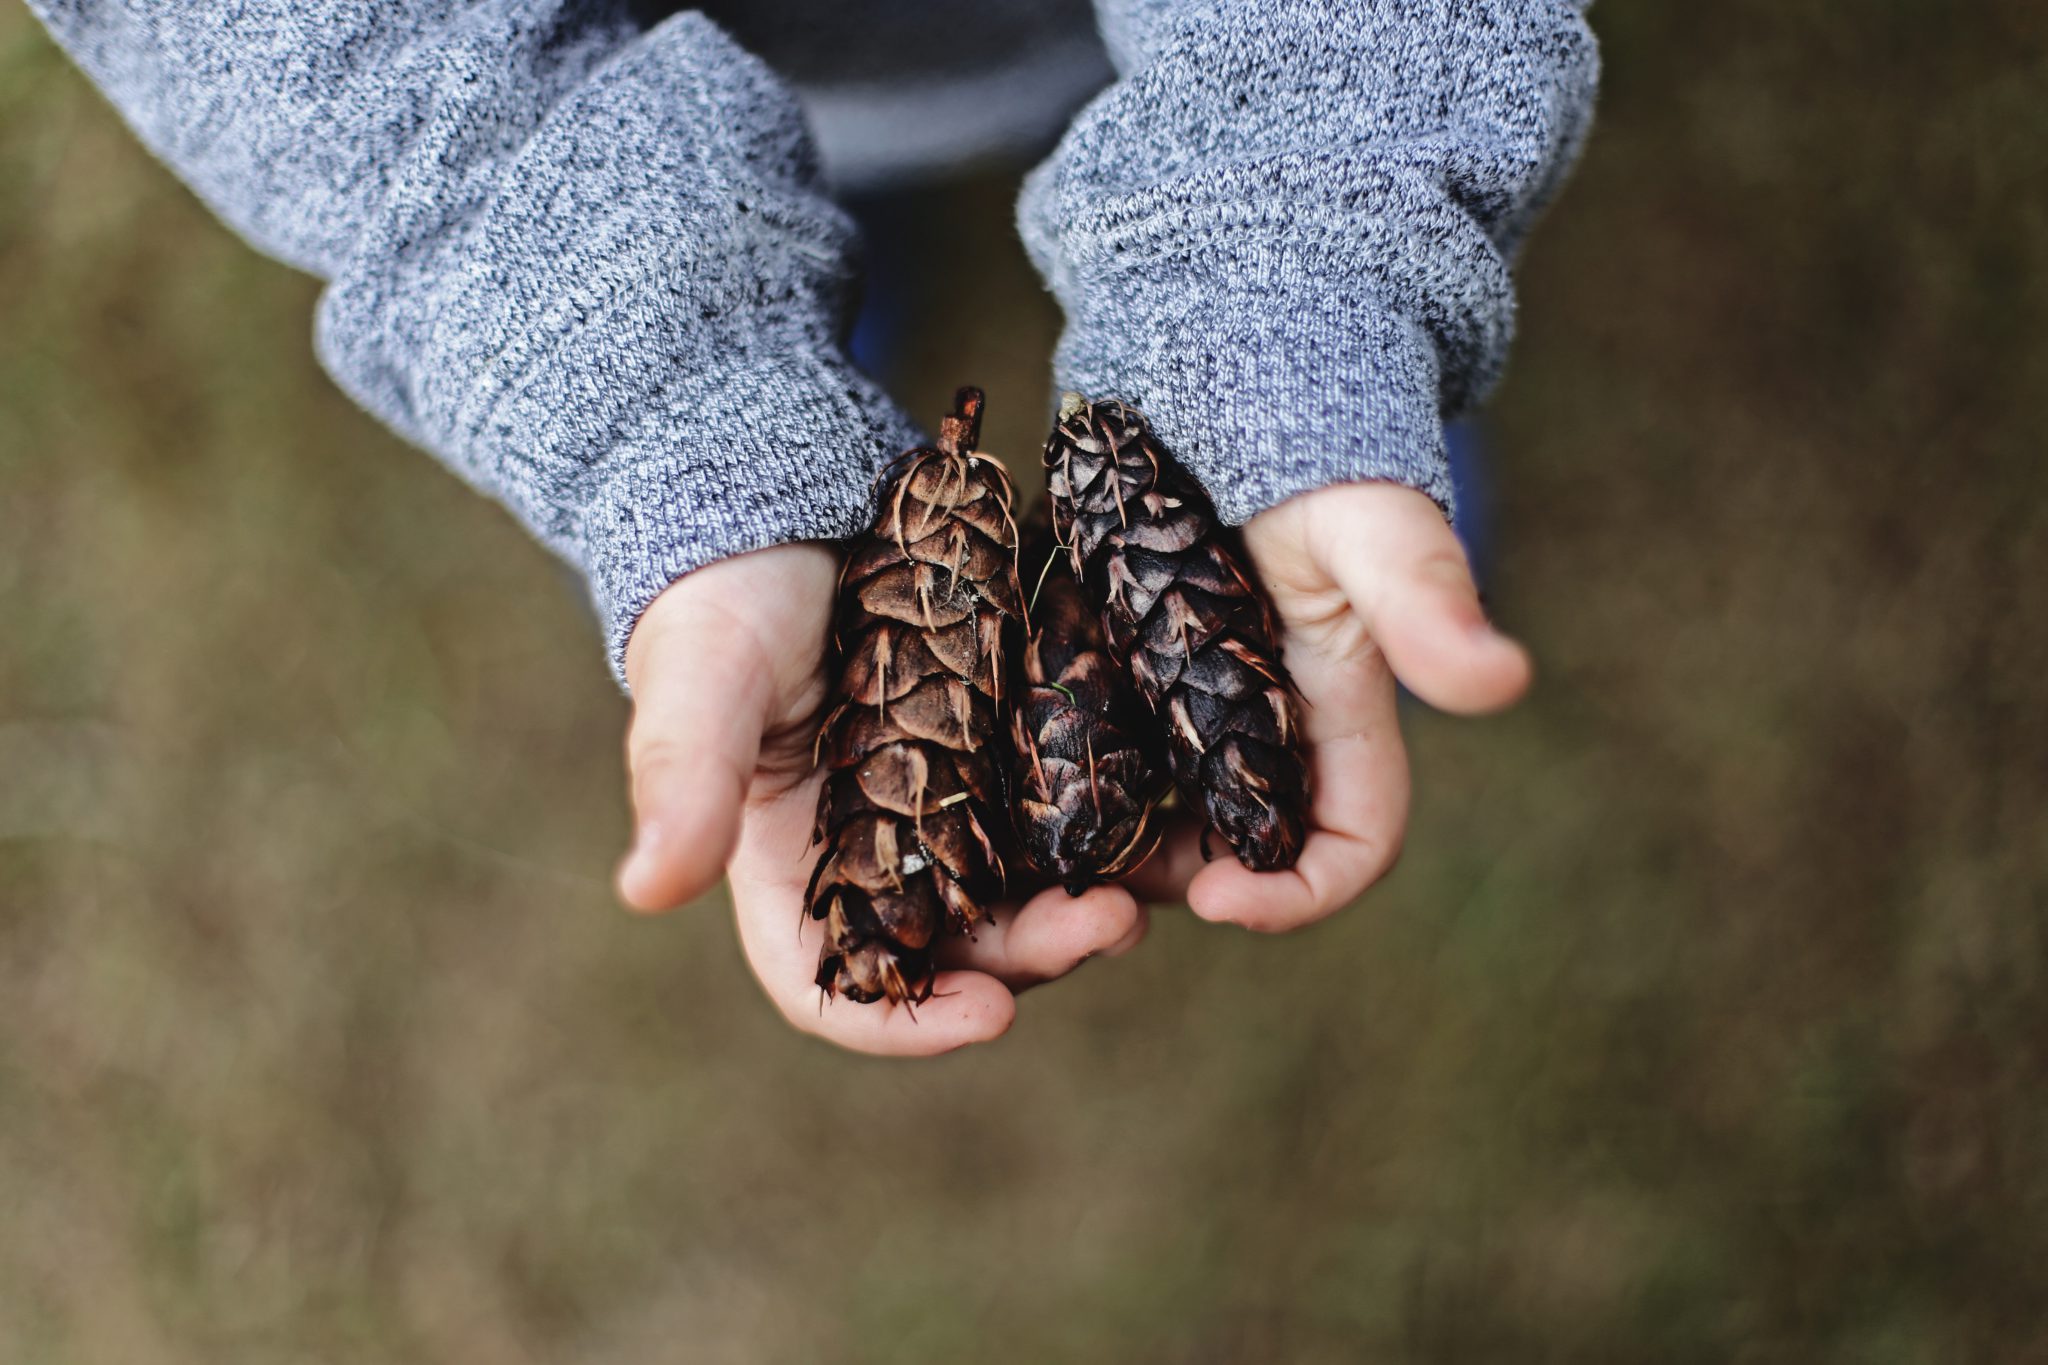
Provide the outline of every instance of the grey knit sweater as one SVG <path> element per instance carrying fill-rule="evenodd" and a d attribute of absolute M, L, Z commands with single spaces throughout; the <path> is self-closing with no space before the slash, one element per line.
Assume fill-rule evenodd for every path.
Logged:
<path fill-rule="evenodd" d="M 363 406 L 503 503 L 589 579 L 617 667 L 636 615 L 673 579 L 709 561 L 775 543 L 850 534 L 868 519 L 873 471 L 919 434 L 843 353 L 853 231 L 825 192 L 830 179 L 873 181 L 1023 144 L 1111 73 L 1071 0 L 732 0 L 722 17 L 801 83 L 803 101 L 702 11 L 650 21 L 639 6 L 595 0 L 391 0 L 309 5 L 292 0 L 29 0 L 41 18 L 154 150 L 248 241 L 328 282 L 315 324 L 322 363 Z M 1026 245 L 1069 316 L 1055 365 L 1060 386 L 1140 404 L 1234 522 L 1302 491 L 1349 479 L 1397 479 L 1449 504 L 1441 423 L 1482 395 L 1500 371 L 1514 316 L 1508 263 L 1584 136 L 1596 77 L 1596 47 L 1572 0 L 1095 0 L 1114 76 L 1028 180 L 1019 215 Z"/>

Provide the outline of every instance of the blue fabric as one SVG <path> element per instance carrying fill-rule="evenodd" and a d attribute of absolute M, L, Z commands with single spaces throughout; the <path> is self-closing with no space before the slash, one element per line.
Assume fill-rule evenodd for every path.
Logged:
<path fill-rule="evenodd" d="M 1481 422 L 1474 418 L 1447 424 L 1445 434 L 1451 481 L 1457 510 L 1453 524 L 1471 562 L 1475 579 L 1482 587 L 1491 579 L 1494 521 L 1488 445 Z"/>

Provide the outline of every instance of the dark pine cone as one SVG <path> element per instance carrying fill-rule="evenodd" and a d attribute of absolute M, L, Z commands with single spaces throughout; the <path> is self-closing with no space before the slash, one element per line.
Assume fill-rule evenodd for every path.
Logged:
<path fill-rule="evenodd" d="M 1156 752 L 1155 729 L 1126 672 L 1111 659 L 1099 615 L 1086 601 L 1066 555 L 1059 555 L 1049 528 L 1029 540 L 1023 558 L 1025 582 L 1036 584 L 1011 721 L 1013 751 L 1012 806 L 1020 847 L 1029 862 L 1077 896 L 1093 883 L 1121 876 L 1142 863 L 1158 845 L 1149 816 L 1168 786 Z"/>
<path fill-rule="evenodd" d="M 1263 872 L 1293 866 L 1305 837 L 1310 782 L 1298 730 L 1294 689 L 1280 661 L 1270 607 L 1243 567 L 1205 492 L 1152 435 L 1141 414 L 1117 401 L 1094 404 L 1069 394 L 1044 453 L 1054 525 L 1102 618 L 1112 653 L 1128 667 L 1139 691 L 1164 725 L 1174 781 L 1191 808 L 1200 808 L 1246 867 Z"/>
<path fill-rule="evenodd" d="M 818 739 L 819 761 L 828 769 L 815 838 L 826 845 L 807 892 L 807 912 L 827 925 L 817 984 L 858 1001 L 916 1002 L 930 996 L 934 944 L 944 930 L 967 933 L 1002 886 L 1004 872 L 993 839 L 1002 808 L 995 744 L 1002 717 L 1007 638 L 1022 615 L 1011 485 L 1000 463 L 975 451 L 983 400 L 979 390 L 962 389 L 934 447 L 909 451 L 893 469 L 876 527 L 853 544 L 842 576 L 833 638 L 838 682 Z"/>

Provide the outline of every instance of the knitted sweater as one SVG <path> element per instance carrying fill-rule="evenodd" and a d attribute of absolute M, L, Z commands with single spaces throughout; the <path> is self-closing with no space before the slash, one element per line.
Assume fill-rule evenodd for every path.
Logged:
<path fill-rule="evenodd" d="M 852 225 L 833 203 L 804 107 L 772 70 L 699 10 L 656 20 L 617 0 L 369 0 L 308 6 L 290 0 L 29 0 L 34 10 L 159 157 L 257 248 L 327 281 L 315 322 L 321 362 L 361 405 L 500 501 L 588 578 L 617 669 L 635 618 L 670 581 L 715 559 L 779 543 L 852 534 L 870 518 L 872 474 L 920 433 L 841 352 L 851 290 Z M 1054 366 L 1059 386 L 1140 405 L 1235 522 L 1299 493 L 1344 480 L 1395 479 L 1450 504 L 1441 423 L 1481 397 L 1500 371 L 1514 316 L 1509 261 L 1583 140 L 1597 76 L 1596 47 L 1574 0 L 1095 0 L 1114 76 L 1027 181 L 1019 216 L 1026 245 L 1069 318 Z M 1109 73 L 1067 4 L 1022 0 L 775 0 L 768 24 L 758 3 L 726 7 L 802 80 L 839 163 L 882 179 L 896 141 L 923 170 L 946 161 L 943 126 L 886 112 L 891 91 L 985 90 L 978 118 L 956 118 L 961 155 L 1001 150 L 1003 129 L 1032 129 Z M 930 40 L 864 44 L 847 35 L 898 31 L 910 15 Z M 1006 61 L 1069 76 L 1006 81 Z"/>

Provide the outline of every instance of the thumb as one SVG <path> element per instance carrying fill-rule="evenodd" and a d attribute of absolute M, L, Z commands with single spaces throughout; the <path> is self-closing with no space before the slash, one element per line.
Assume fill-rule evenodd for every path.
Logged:
<path fill-rule="evenodd" d="M 1437 709 L 1460 714 L 1485 714 L 1513 705 L 1528 688 L 1533 673 L 1527 650 L 1492 627 L 1480 602 L 1463 548 L 1433 501 L 1413 490 L 1382 485 L 1349 490 L 1361 495 L 1344 532 L 1326 541 L 1325 565 L 1385 656 L 1392 672 L 1410 691 Z"/>
<path fill-rule="evenodd" d="M 627 749 L 635 824 L 635 840 L 617 873 L 617 893 L 629 907 L 649 913 L 667 910 L 690 901 L 715 886 L 738 840 L 745 801 L 757 761 L 772 688 L 769 665 L 754 635 L 685 580 L 669 589 L 642 617 L 629 646 L 628 668 L 636 698 Z"/>

